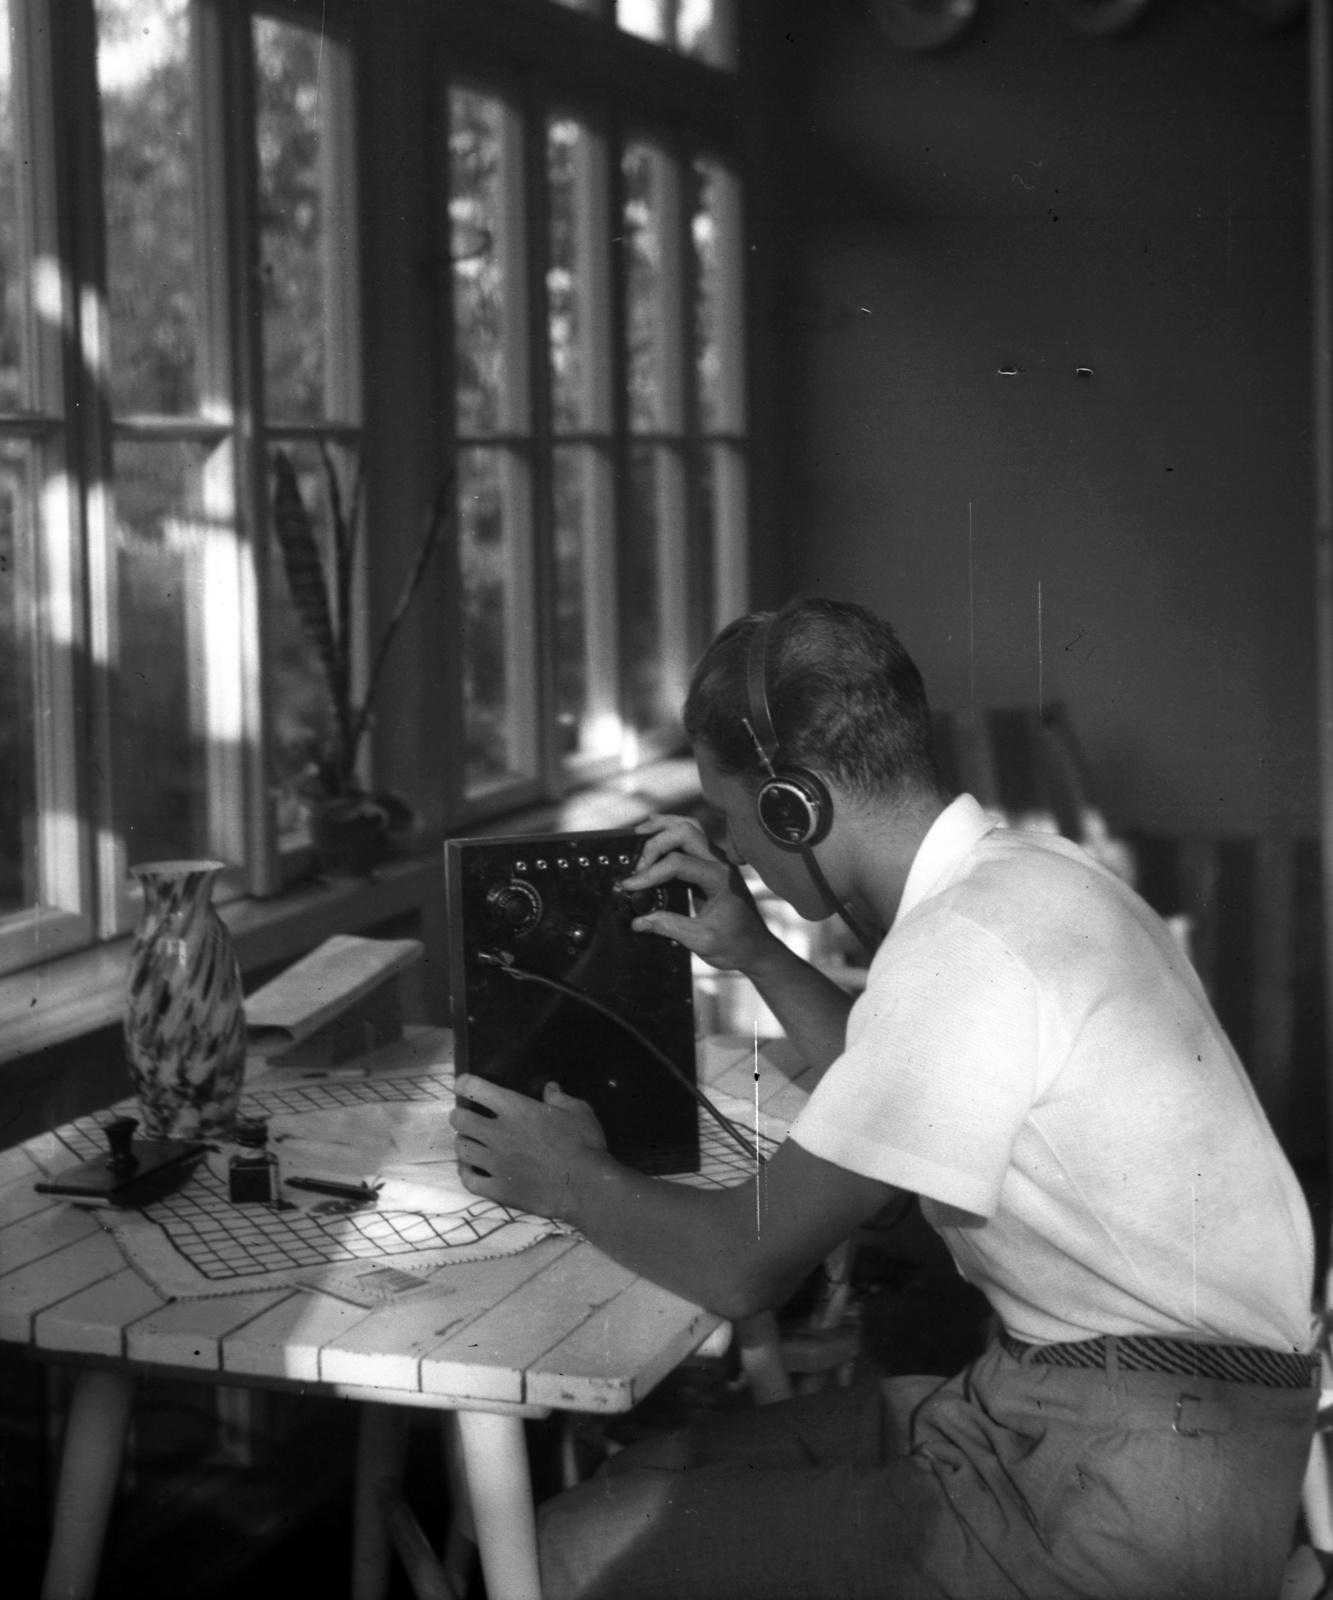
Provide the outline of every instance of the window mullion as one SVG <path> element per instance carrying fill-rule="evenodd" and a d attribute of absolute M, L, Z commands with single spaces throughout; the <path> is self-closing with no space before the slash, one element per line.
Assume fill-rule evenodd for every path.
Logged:
<path fill-rule="evenodd" d="M 266 673 L 268 618 L 264 576 L 268 568 L 268 504 L 263 436 L 264 406 L 259 308 L 254 94 L 249 9 L 200 0 L 195 33 L 196 181 L 200 311 L 200 407 L 205 418 L 227 424 L 229 437 L 211 451 L 203 476 L 211 574 L 230 603 L 207 608 L 222 626 L 205 633 L 208 686 L 210 775 L 223 806 L 210 806 L 209 825 L 213 848 L 225 859 L 246 862 L 246 887 L 255 894 L 271 894 L 279 883 L 276 840 L 269 797 Z"/>
<path fill-rule="evenodd" d="M 89 786 L 89 815 L 96 837 L 94 858 L 98 933 L 106 938 L 124 930 L 132 923 L 125 840 L 117 827 L 117 722 L 115 694 L 120 662 L 119 587 L 112 486 L 113 459 L 110 408 L 110 321 L 106 290 L 105 215 L 102 178 L 103 166 L 96 68 L 96 27 L 92 0 L 81 0 L 64 14 L 64 104 L 69 142 L 69 201 L 76 223 L 71 268 L 76 306 L 72 390 L 77 396 L 74 450 L 81 476 L 91 723 L 91 765 L 97 781 Z"/>
<path fill-rule="evenodd" d="M 611 501 L 615 555 L 616 613 L 621 620 L 631 615 L 629 544 L 631 448 L 629 389 L 630 360 L 628 298 L 630 244 L 625 223 L 625 183 L 623 167 L 626 143 L 624 123 L 617 117 L 609 121 L 605 172 L 608 217 L 612 224 L 610 235 L 617 245 L 611 256 L 609 307 L 612 490 Z M 625 764 L 632 765 L 634 738 L 632 725 L 629 652 L 618 628 L 615 678 Z"/>
<path fill-rule="evenodd" d="M 687 279 L 685 257 L 689 243 L 684 190 L 678 161 L 662 150 L 653 159 L 660 236 L 661 268 L 657 366 L 662 380 L 661 421 L 673 443 L 659 450 L 656 522 L 660 644 L 661 704 L 675 708 L 683 701 L 690 665 L 689 603 L 686 530 L 689 524 L 684 444 L 688 356 L 690 336 L 686 291 Z"/>
<path fill-rule="evenodd" d="M 557 580 L 555 574 L 550 350 L 547 275 L 550 258 L 550 210 L 546 169 L 546 118 L 540 95 L 526 96 L 523 121 L 522 166 L 526 246 L 521 270 L 526 274 L 523 335 L 527 352 L 527 423 L 531 439 L 530 461 L 533 533 L 530 564 L 533 604 L 537 773 L 544 795 L 557 792 L 560 780 L 555 697 L 556 668 L 555 657 Z"/>
<path fill-rule="evenodd" d="M 504 527 L 512 529 L 515 541 L 512 569 L 514 587 L 505 629 L 506 678 L 513 690 L 514 749 L 538 753 L 540 725 L 536 678 L 537 666 L 533 464 L 531 447 L 533 372 L 530 320 L 533 309 L 525 190 L 527 171 L 523 113 L 507 100 L 502 103 L 500 150 L 501 164 L 498 248 L 506 282 L 506 306 L 502 329 L 504 378 L 499 428 L 528 440 L 526 449 L 502 448 L 499 453 L 500 489 Z M 534 759 L 534 776 L 541 777 L 540 764 Z"/>
<path fill-rule="evenodd" d="M 37 708 L 36 788 L 37 918 L 32 929 L 31 952 L 45 957 L 86 939 L 92 928 L 94 873 L 86 805 L 87 781 L 76 709 L 87 650 L 86 612 L 80 601 L 85 581 L 78 502 L 73 485 L 67 429 L 61 426 L 32 439 L 25 450 L 35 558 L 35 691 Z M 74 312 L 69 273 L 69 233 L 61 225 L 54 136 L 60 110 L 47 0 L 16 0 L 13 13 L 11 79 L 18 91 L 14 101 L 15 137 L 22 160 L 18 185 L 20 248 L 30 287 L 23 317 L 23 365 L 30 378 L 24 405 L 51 420 L 67 415 L 65 361 Z"/>
<path fill-rule="evenodd" d="M 714 445 L 714 489 L 713 586 L 716 628 L 745 612 L 750 604 L 748 517 L 748 462 L 745 452 L 733 441 L 748 430 L 745 300 L 745 224 L 741 184 L 731 169 L 718 163 L 714 171 L 718 249 L 717 304 L 714 319 L 719 345 L 721 428 L 732 440 Z"/>
<path fill-rule="evenodd" d="M 599 437 L 597 448 L 582 453 L 588 541 L 582 565 L 587 687 L 585 716 L 593 729 L 592 746 L 600 753 L 607 741 L 603 729 L 616 726 L 618 746 L 621 715 L 617 537 L 616 460 L 610 445 L 616 417 L 616 275 L 611 242 L 617 231 L 613 224 L 616 202 L 605 130 L 591 128 L 578 143 L 575 156 L 575 213 L 579 230 L 575 258 L 587 271 L 583 301 L 586 312 L 582 371 L 584 380 L 583 417 Z"/>
<path fill-rule="evenodd" d="M 451 198 L 453 184 L 452 129 L 452 83 L 444 60 L 437 62 L 433 125 L 433 189 L 436 205 L 436 343 L 442 357 L 439 390 L 443 460 L 453 474 L 452 509 L 458 525 L 452 545 L 453 559 L 446 574 L 443 625 L 454 641 L 462 640 L 466 603 L 462 564 L 462 480 L 457 388 L 460 359 L 457 343 L 456 285 L 453 263 L 455 248 Z M 449 652 L 449 675 L 440 730 L 455 751 L 467 751 L 466 676 L 462 651 L 456 647 Z M 467 761 L 465 757 L 447 762 L 443 810 L 448 825 L 465 815 L 468 804 Z"/>
<path fill-rule="evenodd" d="M 360 242 L 355 67 L 351 50 L 340 48 L 327 52 L 321 59 L 319 138 L 319 191 L 324 209 L 322 230 L 324 295 L 325 411 L 330 423 L 321 423 L 316 434 L 322 444 L 338 437 L 348 448 L 358 475 L 364 472 L 362 421 L 364 388 L 361 299 L 362 287 Z M 353 529 L 356 549 L 352 580 L 350 678 L 354 705 L 364 701 L 375 634 L 370 601 L 369 543 L 364 526 Z M 374 758 L 363 753 L 361 778 L 373 775 Z"/>
<path fill-rule="evenodd" d="M 684 449 L 686 488 L 683 561 L 688 610 L 684 630 L 690 660 L 700 655 L 713 635 L 713 558 L 703 505 L 706 465 L 702 431 L 699 358 L 702 289 L 699 257 L 694 232 L 699 189 L 699 173 L 688 152 L 682 152 L 679 159 L 680 184 L 684 198 L 678 244 L 683 303 L 682 322 L 682 371 Z"/>

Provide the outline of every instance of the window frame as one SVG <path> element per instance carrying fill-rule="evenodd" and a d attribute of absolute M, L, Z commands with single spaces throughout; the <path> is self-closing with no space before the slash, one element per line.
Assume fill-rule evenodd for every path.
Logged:
<path fill-rule="evenodd" d="M 33 609 L 45 625 L 34 622 L 30 647 L 35 707 L 49 709 L 47 736 L 34 741 L 37 905 L 0 917 L 0 970 L 34 964 L 89 942 L 96 934 L 89 843 L 92 831 L 84 801 L 87 790 L 78 708 L 86 683 L 85 554 L 77 482 L 79 439 L 69 417 L 68 395 L 74 374 L 71 347 L 78 314 L 68 198 L 72 170 L 58 134 L 70 93 L 55 69 L 67 19 L 54 15 L 50 0 L 14 0 L 12 69 L 21 270 L 27 278 L 23 315 L 26 404 L 0 418 L 0 438 L 30 443 L 40 463 L 34 472 L 44 487 L 31 501 Z"/>
<path fill-rule="evenodd" d="M 229 862 L 220 897 L 271 895 L 286 878 L 270 804 L 268 550 L 270 447 L 288 436 L 361 438 L 361 242 L 356 121 L 360 111 L 355 16 L 306 0 L 192 0 L 190 75 L 194 100 L 193 246 L 197 325 L 197 396 L 192 409 L 176 414 L 119 412 L 109 391 L 110 312 L 95 0 L 12 0 L 19 235 L 27 287 L 27 405 L 0 416 L 0 439 L 26 440 L 45 457 L 32 537 L 41 621 L 33 647 L 34 699 L 44 713 L 35 751 L 38 903 L 0 917 L 0 972 L 16 970 L 131 931 L 140 913 L 141 895 L 129 876 L 115 793 L 116 704 L 114 683 L 119 656 L 114 447 L 178 442 L 199 447 L 202 512 L 226 532 L 202 539 L 201 572 L 210 603 L 197 605 L 197 643 L 206 666 L 189 683 L 203 729 L 207 849 Z M 351 241 L 328 308 L 342 362 L 327 428 L 266 419 L 258 293 L 259 238 L 253 24 L 258 15 L 322 31 L 336 46 L 322 60 L 339 104 L 325 117 L 336 147 L 327 157 L 338 170 L 329 235 L 348 230 Z"/>
<path fill-rule="evenodd" d="M 421 537 L 410 507 L 425 505 L 457 443 L 446 366 L 450 309 L 439 255 L 413 269 L 432 284 L 404 315 L 431 356 L 408 387 L 432 418 L 429 442 L 404 452 L 366 408 L 385 391 L 382 371 L 367 391 L 364 291 L 385 278 L 383 246 L 369 238 L 383 166 L 369 166 L 358 126 L 369 109 L 385 116 L 385 83 L 368 91 L 366 62 L 379 48 L 361 5 L 344 0 L 194 0 L 199 397 L 193 412 L 173 418 L 114 414 L 103 375 L 109 354 L 106 244 L 94 0 L 11 0 L 23 18 L 23 136 L 30 150 L 25 193 L 45 320 L 36 341 L 39 401 L 0 419 L 0 436 L 37 440 L 55 464 L 38 534 L 46 625 L 35 662 L 47 730 L 37 747 L 40 905 L 0 918 L 0 974 L 128 935 L 139 915 L 139 895 L 128 878 L 111 782 L 117 633 L 112 453 L 117 440 L 190 439 L 213 452 L 208 502 L 231 524 L 228 583 L 237 615 L 231 641 L 207 645 L 231 699 L 216 712 L 237 735 L 211 779 L 211 844 L 241 863 L 224 876 L 224 894 L 262 899 L 282 891 L 304 863 L 279 845 L 271 796 L 270 447 L 289 438 L 333 435 L 360 445 L 367 519 L 393 508 L 372 552 L 363 538 L 355 615 L 362 673 Z M 613 220 L 619 143 L 629 123 L 674 155 L 683 180 L 699 154 L 746 180 L 737 76 L 618 30 L 609 0 L 593 15 L 547 0 L 460 0 L 394 18 L 395 39 L 420 42 L 434 89 L 453 74 L 515 96 L 523 107 L 527 245 L 528 337 L 533 593 L 551 593 L 553 430 L 545 332 L 547 218 L 530 197 L 545 194 L 546 111 L 574 114 L 610 141 L 604 161 Z M 339 346 L 355 352 L 329 405 L 340 413 L 314 425 L 265 417 L 259 272 L 258 153 L 252 30 L 256 15 L 324 30 L 347 53 L 335 160 L 343 177 L 335 198 L 354 238 L 330 313 L 345 331 Z M 437 669 L 442 690 L 414 701 L 406 730 L 384 715 L 367 742 L 365 777 L 406 790 L 426 814 L 421 844 L 599 781 L 634 787 L 620 755 L 561 761 L 550 707 L 536 722 L 532 775 L 479 798 L 465 794 L 461 761 L 462 707 L 458 575 L 437 559 L 385 682 L 390 690 L 424 661 Z M 715 615 L 695 618 L 696 646 L 747 602 L 748 538 L 743 495 L 714 554 Z M 554 647 L 549 601 L 539 607 L 531 645 L 538 683 L 550 684 Z M 622 462 L 629 438 L 621 378 L 613 362 L 607 448 Z M 691 575 L 680 609 L 698 612 L 698 519 L 686 523 Z M 438 153 L 421 158 L 422 203 L 440 194 Z M 743 479 L 755 469 L 743 416 L 733 443 Z M 643 763 L 679 748 L 675 728 L 638 750 Z M 746 279 L 743 206 L 736 207 L 735 284 Z M 702 449 L 695 411 L 687 410 L 679 448 Z M 736 383 L 745 390 L 746 336 L 736 324 Z M 624 266 L 609 246 L 603 272 L 614 290 Z M 407 454 L 409 482 L 388 484 Z M 623 503 L 623 471 L 614 472 L 611 494 Z"/>
<path fill-rule="evenodd" d="M 597 16 L 565 7 L 559 0 L 491 0 L 489 8 L 460 0 L 449 23 L 440 23 L 431 67 L 437 96 L 434 189 L 448 194 L 448 88 L 457 84 L 506 101 L 521 118 L 528 246 L 525 290 L 529 323 L 529 473 L 534 495 L 531 587 L 540 598 L 532 625 L 543 703 L 536 746 L 538 771 L 469 795 L 461 761 L 453 764 L 446 803 L 446 826 L 467 828 L 526 806 L 554 801 L 589 783 L 612 781 L 632 789 L 634 769 L 680 752 L 684 734 L 674 718 L 639 738 L 632 762 L 621 753 L 560 758 L 554 704 L 554 449 L 583 442 L 610 453 L 617 561 L 614 631 L 626 616 L 627 465 L 635 441 L 673 451 L 688 489 L 674 571 L 676 633 L 664 655 L 664 698 L 679 705 L 691 663 L 718 627 L 749 605 L 748 479 L 754 471 L 747 421 L 747 338 L 743 313 L 745 270 L 744 162 L 734 129 L 737 90 L 735 76 L 616 29 L 612 7 Z M 674 169 L 678 201 L 673 256 L 677 332 L 676 426 L 635 433 L 628 414 L 624 250 L 608 249 L 605 271 L 613 309 L 607 354 L 610 414 L 606 427 L 560 431 L 554 426 L 546 304 L 549 234 L 546 140 L 549 120 L 568 116 L 603 141 L 607 214 L 622 234 L 623 194 L 619 159 L 636 138 L 665 152 Z M 695 160 L 731 174 L 731 237 L 723 272 L 731 314 L 724 363 L 729 371 L 731 425 L 723 432 L 702 429 L 690 329 L 695 268 L 690 229 L 689 189 Z M 454 408 L 449 227 L 445 216 L 436 248 L 441 265 L 439 324 L 442 432 L 445 457 L 476 442 L 459 427 Z M 706 573 L 699 569 L 705 539 L 697 504 L 700 453 L 714 447 L 729 449 L 740 468 L 731 474 L 729 503 L 714 502 L 718 531 Z M 448 735 L 453 748 L 463 748 L 462 685 L 458 685 Z M 526 21 L 526 48 L 502 30 L 505 14 Z M 461 601 L 455 590 L 445 624 L 457 635 Z M 542 36 L 551 11 L 566 31 L 558 40 Z M 621 653 L 617 689 L 622 718 L 627 695 Z M 707 593 L 714 599 L 705 618 L 697 602 Z"/>

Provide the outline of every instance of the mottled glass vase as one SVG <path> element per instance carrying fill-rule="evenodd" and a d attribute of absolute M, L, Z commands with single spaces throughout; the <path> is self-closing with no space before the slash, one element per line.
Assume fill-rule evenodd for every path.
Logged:
<path fill-rule="evenodd" d="M 141 1136 L 149 1138 L 206 1138 L 225 1135 L 231 1131 L 243 1081 L 246 1037 L 241 978 L 230 935 L 210 902 L 213 882 L 223 863 L 203 860 L 151 862 L 130 869 L 144 890 L 144 913 L 132 947 L 124 1030 L 130 1071 L 141 1114 Z"/>

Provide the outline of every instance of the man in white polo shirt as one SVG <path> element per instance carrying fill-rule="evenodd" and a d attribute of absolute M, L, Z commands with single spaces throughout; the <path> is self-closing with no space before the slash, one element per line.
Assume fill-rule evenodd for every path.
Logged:
<path fill-rule="evenodd" d="M 542 1105 L 469 1077 L 459 1090 L 494 1113 L 455 1112 L 460 1161 L 475 1192 L 567 1220 L 619 1261 L 726 1316 L 741 1317 L 781 1302 L 829 1248 L 901 1192 L 917 1193 L 963 1274 L 986 1293 L 1003 1328 L 988 1352 L 954 1380 L 902 1379 L 764 1409 L 623 1452 L 600 1477 L 544 1508 L 543 1587 L 550 1600 L 569 1596 L 882 1597 L 1259 1600 L 1278 1596 L 1314 1416 L 1311 1222 L 1299 1187 L 1188 963 L 1161 922 L 1133 892 L 1067 841 L 994 829 L 973 799 L 939 793 L 921 678 L 887 625 L 857 605 L 811 600 L 725 629 L 697 667 L 685 713 L 705 795 L 727 819 L 729 860 L 718 858 L 694 823 L 654 817 L 631 889 L 681 877 L 696 890 L 696 916 L 651 913 L 634 925 L 750 975 L 806 1059 L 828 1070 L 757 1182 L 718 1195 L 641 1177 L 609 1159 L 591 1111 L 551 1086 Z M 857 1004 L 785 948 L 760 923 L 734 869 L 741 859 L 808 918 L 837 909 L 856 930 L 887 928 Z"/>

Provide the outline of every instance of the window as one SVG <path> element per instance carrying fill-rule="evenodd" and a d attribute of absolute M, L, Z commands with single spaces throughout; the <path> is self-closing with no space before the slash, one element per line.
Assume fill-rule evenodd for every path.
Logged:
<path fill-rule="evenodd" d="M 289 464 L 314 531 L 324 574 L 337 571 L 336 544 L 344 545 L 345 584 L 333 583 L 332 642 L 337 673 L 350 681 L 343 713 L 356 696 L 365 647 L 358 565 L 364 531 L 360 514 L 363 486 L 359 291 L 350 55 L 315 27 L 259 15 L 251 25 L 256 79 L 256 129 L 265 467 L 274 490 L 279 455 Z M 299 844 L 307 834 L 307 810 L 301 796 L 311 769 L 325 759 L 349 768 L 358 764 L 363 745 L 330 698 L 327 668 L 293 598 L 283 541 L 275 536 L 268 550 L 270 781 L 279 844 Z"/>
<path fill-rule="evenodd" d="M 298 786 L 312 760 L 346 733 L 336 723 L 321 662 L 293 604 L 279 539 L 264 538 L 277 451 L 288 458 L 328 563 L 337 507 L 354 517 L 359 476 L 359 360 L 349 51 L 316 18 L 216 7 L 193 0 L 94 0 L 106 282 L 86 298 L 84 344 L 106 352 L 110 447 L 101 451 L 105 490 L 90 503 L 90 528 L 106 550 L 104 603 L 108 680 L 104 714 L 111 760 L 102 872 L 108 932 L 130 916 L 118 888 L 134 860 L 208 854 L 229 863 L 233 888 L 266 889 L 276 880 L 276 847 L 300 838 L 304 822 Z M 351 595 L 334 620 L 340 648 L 352 628 Z M 231 84 L 227 61 L 244 44 L 241 85 Z M 238 154 L 241 135 L 253 151 L 253 162 Z"/>
<path fill-rule="evenodd" d="M 447 176 L 451 348 L 447 358 L 458 493 L 464 762 L 460 766 L 461 815 L 474 815 L 635 766 L 679 745 L 678 714 L 691 663 L 718 625 L 744 607 L 746 492 L 740 183 L 725 154 L 686 134 L 552 72 L 540 91 L 470 67 L 448 73 L 441 145 Z M 675 26 L 700 8 L 656 7 Z M 621 6 L 620 25 L 647 11 Z"/>
<path fill-rule="evenodd" d="M 56 185 L 52 61 L 45 47 L 49 20 L 42 6 L 5 0 L 0 5 L 0 434 L 0 960 L 10 966 L 58 952 L 90 937 L 94 928 L 88 817 L 81 804 L 83 781 L 77 735 L 77 662 L 84 626 L 79 601 L 83 555 L 70 468 L 74 444 L 69 419 L 64 343 L 74 313 Z"/>
<path fill-rule="evenodd" d="M 448 770 L 424 798 L 437 834 L 622 773 L 678 746 L 678 706 L 690 661 L 720 622 L 744 607 L 748 448 L 743 399 L 742 215 L 728 3 L 482 0 L 399 10 L 383 31 L 356 0 L 0 0 L 0 972 L 130 931 L 138 915 L 130 867 L 146 859 L 199 854 L 224 861 L 224 895 L 275 894 L 308 857 L 311 770 L 337 761 L 371 783 L 390 760 Z M 447 483 L 454 522 L 421 600 L 422 655 L 440 666 L 391 738 L 346 711 L 362 702 L 394 600 L 419 548 L 412 509 L 437 504 Z M 357 119 L 401 116 L 387 50 L 404 77 L 420 62 L 420 166 L 391 240 L 369 238 L 362 219 L 397 168 Z M 366 417 L 363 370 L 385 325 L 422 357 L 415 391 L 379 380 L 380 414 Z M 406 309 L 366 303 L 364 266 L 411 247 L 422 256 Z M 297 497 L 310 540 L 297 557 L 274 507 L 280 486 Z M 411 468 L 385 521 L 385 460 Z M 327 618 L 315 626 L 303 585 L 328 583 Z M 384 445 L 416 429 L 417 456 Z"/>
<path fill-rule="evenodd" d="M 314 14 L 284 6 L 280 14 L 193 0 L 0 0 L 0 577 L 0 968 L 17 966 L 132 926 L 136 912 L 127 869 L 141 859 L 207 854 L 228 863 L 228 892 L 267 891 L 277 883 L 285 795 L 329 712 L 305 640 L 293 626 L 286 585 L 261 572 L 273 448 L 290 449 L 316 506 L 332 471 L 347 485 L 358 475 L 358 370 L 351 162 L 350 53 Z"/>
<path fill-rule="evenodd" d="M 611 20 L 621 29 L 640 38 L 697 58 L 717 67 L 730 67 L 735 63 L 731 36 L 732 7 L 723 0 L 558 0 L 572 9 Z"/>
<path fill-rule="evenodd" d="M 97 0 L 94 8 L 105 284 L 79 261 L 85 377 L 101 381 L 93 401 L 101 426 L 91 440 L 97 492 L 89 497 L 89 528 L 97 559 L 93 604 L 105 673 L 100 696 L 110 760 L 103 799 L 104 915 L 113 928 L 128 910 L 116 903 L 127 865 L 139 860 L 212 855 L 238 865 L 246 860 L 245 840 L 238 833 L 245 739 L 244 705 L 238 692 L 246 670 L 231 363 L 211 334 L 204 312 L 228 287 L 209 245 L 209 223 L 195 174 L 213 154 L 193 86 L 194 60 L 206 47 L 188 0 Z"/>

